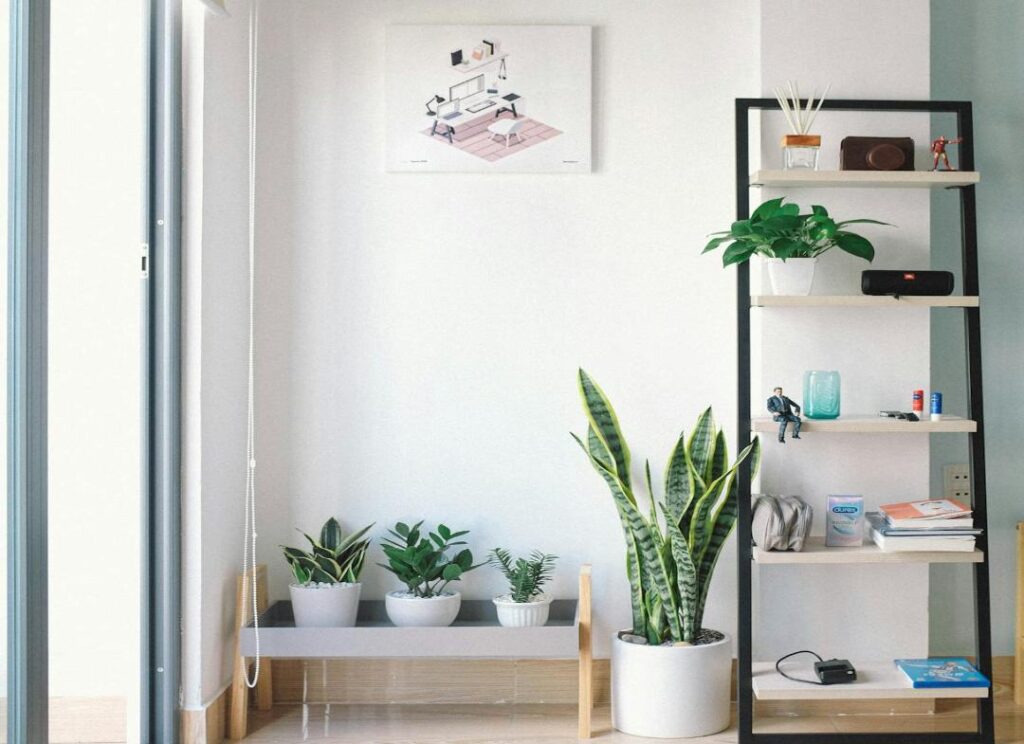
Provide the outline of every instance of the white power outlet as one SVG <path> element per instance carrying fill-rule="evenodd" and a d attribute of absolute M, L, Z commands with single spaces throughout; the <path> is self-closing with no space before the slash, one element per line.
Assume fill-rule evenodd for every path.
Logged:
<path fill-rule="evenodd" d="M 943 467 L 944 490 L 944 497 L 958 500 L 970 506 L 971 500 L 971 482 L 969 464 L 950 464 Z"/>

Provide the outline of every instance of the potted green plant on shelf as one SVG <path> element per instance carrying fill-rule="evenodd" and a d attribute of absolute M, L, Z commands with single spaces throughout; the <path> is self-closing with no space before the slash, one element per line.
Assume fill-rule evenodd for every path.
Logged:
<path fill-rule="evenodd" d="M 708 591 L 723 544 L 735 525 L 738 507 L 737 469 L 748 457 L 752 476 L 757 471 L 761 447 L 756 437 L 730 465 L 725 433 L 716 427 L 710 407 L 699 416 L 688 439 L 681 433 L 666 465 L 663 499 L 656 501 L 648 462 L 643 469 L 649 502 L 645 510 L 634 491 L 630 452 L 611 403 L 595 382 L 581 369 L 577 378 L 589 426 L 585 438 L 573 436 L 609 489 L 623 528 L 626 545 L 626 565 L 631 597 L 632 627 L 612 636 L 612 717 L 615 728 L 632 735 L 665 738 L 703 736 L 722 730 L 729 724 L 732 644 L 727 634 L 702 627 Z"/>
<path fill-rule="evenodd" d="M 461 605 L 461 593 L 447 588 L 452 582 L 459 581 L 464 574 L 482 564 L 474 565 L 471 551 L 465 547 L 449 557 L 449 550 L 467 543 L 459 538 L 468 534 L 468 530 L 454 531 L 440 523 L 435 531 L 423 531 L 421 521 L 411 526 L 399 521 L 380 544 L 389 563 L 380 565 L 392 573 L 406 586 L 406 590 L 389 592 L 385 598 L 386 613 L 394 625 L 423 627 L 448 626 L 455 620 Z"/>
<path fill-rule="evenodd" d="M 289 587 L 296 627 L 350 627 L 355 624 L 361 589 L 359 579 L 370 543 L 364 536 L 372 528 L 372 524 L 345 537 L 338 520 L 332 517 L 322 527 L 318 540 L 303 532 L 310 545 L 309 551 L 281 545 L 294 578 Z"/>
<path fill-rule="evenodd" d="M 488 563 L 501 571 L 509 584 L 509 591 L 493 599 L 500 624 L 505 627 L 543 626 L 547 623 L 552 597 L 543 592 L 544 585 L 551 579 L 557 557 L 535 550 L 527 557 L 514 558 L 507 550 L 497 547 L 491 553 Z"/>
<path fill-rule="evenodd" d="M 766 259 L 772 290 L 776 295 L 810 295 L 817 258 L 834 247 L 871 263 L 875 254 L 873 244 L 862 236 L 845 229 L 848 225 L 859 224 L 888 225 L 872 219 L 856 219 L 837 222 L 829 214 L 825 207 L 813 204 L 810 213 L 802 214 L 798 205 L 784 202 L 784 197 L 766 201 L 757 208 L 749 219 L 734 222 L 728 230 L 714 233 L 702 252 L 707 253 L 726 243 L 722 256 L 724 266 L 747 261 L 756 254 Z"/>

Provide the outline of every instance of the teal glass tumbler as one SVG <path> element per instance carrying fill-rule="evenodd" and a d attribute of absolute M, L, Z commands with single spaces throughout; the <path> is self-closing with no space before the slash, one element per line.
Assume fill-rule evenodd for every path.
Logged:
<path fill-rule="evenodd" d="M 804 408 L 803 413 L 807 418 L 816 419 L 837 419 L 840 414 L 841 386 L 840 374 L 836 371 L 825 371 L 815 370 L 805 372 L 804 377 L 803 394 Z"/>

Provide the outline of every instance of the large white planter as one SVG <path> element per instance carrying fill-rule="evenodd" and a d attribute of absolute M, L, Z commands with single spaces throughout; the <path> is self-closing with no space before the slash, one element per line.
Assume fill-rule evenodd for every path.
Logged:
<path fill-rule="evenodd" d="M 798 295 L 803 296 L 810 295 L 812 287 L 817 258 L 791 258 L 784 261 L 780 259 L 767 259 L 768 274 L 774 295 Z"/>
<path fill-rule="evenodd" d="M 550 607 L 553 597 L 545 595 L 540 595 L 541 598 L 534 601 L 521 603 L 512 601 L 510 594 L 498 596 L 492 600 L 496 607 L 499 623 L 504 627 L 523 627 L 542 626 L 547 623 Z"/>
<path fill-rule="evenodd" d="M 361 587 L 360 583 L 314 584 L 305 586 L 290 584 L 290 594 L 296 627 L 352 627 L 356 623 Z"/>
<path fill-rule="evenodd" d="M 723 730 L 729 725 L 732 652 L 731 641 L 727 634 L 721 641 L 700 646 L 652 646 L 629 643 L 620 639 L 617 633 L 612 642 L 612 721 L 615 728 L 627 734 L 644 737 L 675 738 L 706 736 Z"/>
<path fill-rule="evenodd" d="M 461 594 L 457 592 L 449 592 L 429 598 L 417 597 L 409 593 L 396 591 L 388 593 L 385 598 L 385 606 L 388 617 L 395 626 L 404 627 L 442 627 L 450 625 L 455 620 L 461 605 Z"/>

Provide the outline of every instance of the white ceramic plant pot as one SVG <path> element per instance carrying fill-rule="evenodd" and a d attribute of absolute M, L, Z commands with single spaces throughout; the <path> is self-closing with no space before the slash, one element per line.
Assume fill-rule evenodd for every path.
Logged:
<path fill-rule="evenodd" d="M 542 626 L 547 623 L 550 607 L 553 597 L 542 595 L 534 601 L 521 603 L 513 601 L 508 593 L 497 597 L 492 600 L 496 607 L 499 623 L 504 627 L 525 627 Z"/>
<path fill-rule="evenodd" d="M 440 595 L 428 598 L 418 597 L 408 593 L 396 591 L 388 593 L 385 598 L 385 606 L 388 617 L 396 627 L 442 627 L 450 625 L 458 614 L 461 604 L 461 594 L 457 592 L 446 592 Z"/>
<path fill-rule="evenodd" d="M 767 259 L 767 263 L 770 282 L 774 295 L 796 295 L 803 296 L 810 295 L 813 282 L 817 258 L 791 258 L 784 261 L 780 259 Z"/>
<path fill-rule="evenodd" d="M 360 583 L 313 584 L 305 586 L 293 584 L 289 587 L 296 627 L 352 627 L 356 623 L 361 587 Z"/>
<path fill-rule="evenodd" d="M 692 646 L 654 646 L 634 644 L 621 640 L 616 633 L 612 641 L 611 683 L 612 687 L 612 721 L 615 728 L 627 734 L 644 737 L 677 738 L 705 736 L 724 730 L 730 723 L 730 694 L 732 646 L 728 635 L 716 643 Z"/>

